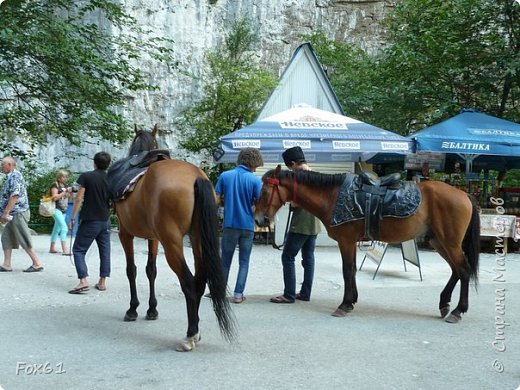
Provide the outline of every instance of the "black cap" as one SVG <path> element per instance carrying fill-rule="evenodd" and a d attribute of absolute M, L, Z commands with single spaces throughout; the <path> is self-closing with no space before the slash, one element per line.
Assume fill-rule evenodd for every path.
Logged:
<path fill-rule="evenodd" d="M 297 146 L 290 148 L 283 152 L 282 156 L 286 165 L 288 166 L 293 162 L 306 162 L 304 153 L 300 146 Z"/>

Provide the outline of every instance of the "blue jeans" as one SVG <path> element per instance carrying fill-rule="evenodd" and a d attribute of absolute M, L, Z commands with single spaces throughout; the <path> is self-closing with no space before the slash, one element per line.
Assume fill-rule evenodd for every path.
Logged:
<path fill-rule="evenodd" d="M 226 282 L 227 282 L 232 261 L 235 249 L 238 244 L 239 250 L 239 268 L 234 293 L 234 298 L 242 298 L 247 279 L 250 257 L 253 245 L 254 232 L 249 230 L 228 228 L 224 228 L 221 243 L 222 258 L 224 274 Z"/>
<path fill-rule="evenodd" d="M 85 259 L 87 252 L 95 239 L 98 247 L 100 260 L 100 277 L 109 277 L 111 268 L 110 259 L 110 225 L 109 221 L 81 221 L 80 223 L 72 250 L 74 257 L 74 261 L 79 280 L 88 276 L 88 270 Z"/>
<path fill-rule="evenodd" d="M 314 253 L 317 235 L 308 235 L 289 232 L 284 246 L 281 258 L 283 267 L 284 289 L 284 296 L 293 301 L 295 300 L 296 290 L 295 257 L 301 249 L 302 256 L 302 265 L 304 269 L 303 282 L 300 292 L 300 296 L 305 300 L 310 299 L 313 281 L 315 262 Z"/>

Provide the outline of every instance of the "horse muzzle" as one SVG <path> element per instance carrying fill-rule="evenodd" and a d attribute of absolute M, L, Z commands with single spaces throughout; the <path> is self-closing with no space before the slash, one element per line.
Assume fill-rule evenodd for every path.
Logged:
<path fill-rule="evenodd" d="M 255 220 L 256 224 L 260 227 L 265 227 L 270 226 L 270 218 L 268 217 L 264 214 L 262 218 L 261 216 L 259 217 L 255 216 Z"/>

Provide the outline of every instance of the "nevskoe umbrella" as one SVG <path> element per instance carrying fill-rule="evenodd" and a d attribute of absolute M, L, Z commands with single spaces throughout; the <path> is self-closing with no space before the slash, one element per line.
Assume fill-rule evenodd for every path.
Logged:
<path fill-rule="evenodd" d="M 247 147 L 259 148 L 262 153 L 265 162 L 283 162 L 281 154 L 290 147 L 299 146 L 304 150 L 307 161 L 324 163 L 329 162 L 348 162 L 365 161 L 378 153 L 406 154 L 412 152 L 413 144 L 411 139 L 349 117 L 307 106 L 290 108 L 221 137 L 219 146 L 214 155 L 215 162 L 235 162 L 240 150 Z"/>

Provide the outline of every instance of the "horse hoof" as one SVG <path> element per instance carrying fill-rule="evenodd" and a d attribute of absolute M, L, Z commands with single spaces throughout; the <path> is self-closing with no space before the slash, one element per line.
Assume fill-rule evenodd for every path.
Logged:
<path fill-rule="evenodd" d="M 461 316 L 453 313 L 451 313 L 445 320 L 445 322 L 450 323 L 457 323 L 461 321 Z"/>
<path fill-rule="evenodd" d="M 137 313 L 133 314 L 129 314 L 128 311 L 125 315 L 124 320 L 125 322 L 129 322 L 136 321 L 137 317 L 138 317 Z"/>
<path fill-rule="evenodd" d="M 448 306 L 441 308 L 440 311 L 441 318 L 445 318 L 449 313 L 450 307 L 448 304 Z"/>
<path fill-rule="evenodd" d="M 198 333 L 193 336 L 184 338 L 176 347 L 176 351 L 183 352 L 188 352 L 194 349 L 194 348 L 201 338 L 199 333 Z"/>
<path fill-rule="evenodd" d="M 158 312 L 150 313 L 148 312 L 146 316 L 146 320 L 157 320 L 158 316 Z"/>

